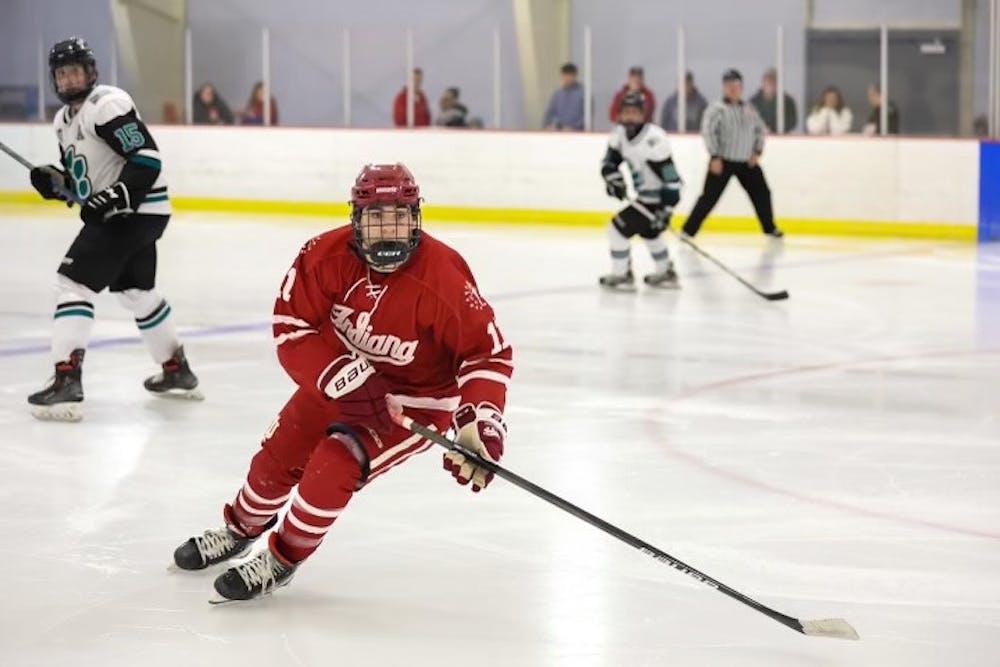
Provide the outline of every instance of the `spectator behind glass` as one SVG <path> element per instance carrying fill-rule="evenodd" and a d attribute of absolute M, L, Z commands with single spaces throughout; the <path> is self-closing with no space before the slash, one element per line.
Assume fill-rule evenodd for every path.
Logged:
<path fill-rule="evenodd" d="M 582 131 L 584 127 L 584 93 L 582 85 L 577 81 L 577 67 L 572 63 L 566 63 L 560 68 L 561 87 L 554 91 L 544 114 L 543 125 L 544 129 L 550 129 L 572 131 Z"/>
<path fill-rule="evenodd" d="M 751 104 L 755 107 L 762 118 L 768 130 L 773 133 L 777 131 L 777 74 L 775 69 L 769 68 L 762 77 L 761 86 L 750 100 Z M 791 95 L 784 92 L 784 133 L 790 132 L 797 126 L 797 106 Z"/>
<path fill-rule="evenodd" d="M 881 134 L 881 106 L 882 96 L 880 91 L 874 84 L 870 84 L 868 90 L 868 96 L 869 102 L 872 107 L 866 123 L 863 129 L 863 134 L 870 135 Z M 897 108 L 890 99 L 888 102 L 888 134 L 899 134 L 899 116 Z"/>
<path fill-rule="evenodd" d="M 842 135 L 850 132 L 853 120 L 853 115 L 850 109 L 845 106 L 841 93 L 836 86 L 828 86 L 823 92 L 817 105 L 811 111 L 806 122 L 807 133 L 814 135 Z"/>
<path fill-rule="evenodd" d="M 246 107 L 241 114 L 241 123 L 245 125 L 264 125 L 264 87 L 263 82 L 257 82 L 253 88 Z M 278 111 L 275 96 L 270 96 L 270 125 L 278 125 Z"/>
<path fill-rule="evenodd" d="M 194 98 L 192 107 L 193 123 L 198 124 L 231 125 L 234 121 L 233 115 L 225 101 L 219 96 L 213 84 L 205 82 L 198 90 Z"/>
<path fill-rule="evenodd" d="M 988 116 L 985 114 L 981 114 L 976 116 L 973 120 L 972 129 L 973 127 L 973 134 L 978 137 L 989 137 L 989 127 Z"/>
<path fill-rule="evenodd" d="M 629 92 L 638 92 L 643 95 L 645 102 L 645 122 L 651 122 L 655 106 L 655 95 L 644 83 L 644 69 L 639 66 L 634 66 L 629 69 L 626 83 L 616 94 L 613 99 L 609 111 L 609 118 L 613 124 L 618 124 L 622 97 Z"/>
<path fill-rule="evenodd" d="M 439 126 L 454 127 L 467 127 L 466 117 L 469 110 L 459 100 L 460 90 L 456 87 L 448 87 L 439 100 L 439 112 L 434 124 Z"/>
<path fill-rule="evenodd" d="M 422 69 L 416 67 L 413 71 L 413 90 L 415 98 L 414 107 L 414 126 L 418 127 L 431 125 L 431 116 L 427 99 L 422 89 Z M 394 99 L 393 108 L 393 119 L 396 127 L 407 127 L 408 88 L 405 84 Z"/>
<path fill-rule="evenodd" d="M 685 77 L 685 132 L 700 132 L 703 115 L 708 105 L 707 101 L 694 84 L 692 72 L 688 71 Z M 678 131 L 678 113 L 679 93 L 675 92 L 666 100 L 662 109 L 660 126 L 667 131 Z"/>

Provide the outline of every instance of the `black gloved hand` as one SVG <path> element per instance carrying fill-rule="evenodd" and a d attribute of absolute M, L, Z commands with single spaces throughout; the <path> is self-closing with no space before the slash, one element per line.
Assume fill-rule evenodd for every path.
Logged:
<path fill-rule="evenodd" d="M 620 200 L 625 200 L 627 192 L 623 176 L 620 172 L 616 171 L 606 174 L 604 177 L 606 184 L 606 188 L 607 194 Z"/>
<path fill-rule="evenodd" d="M 680 183 L 669 183 L 660 188 L 660 194 L 661 204 L 671 208 L 675 206 L 680 200 Z"/>
<path fill-rule="evenodd" d="M 66 201 L 68 206 L 72 206 L 72 201 L 66 197 L 70 189 L 66 172 L 54 165 L 45 165 L 32 168 L 30 172 L 31 184 L 45 200 L 59 200 Z"/>
<path fill-rule="evenodd" d="M 672 206 L 667 206 L 655 210 L 654 217 L 649 223 L 652 230 L 657 232 L 661 232 L 668 228 L 669 226 L 673 208 Z"/>
<path fill-rule="evenodd" d="M 90 196 L 81 207 L 80 216 L 82 221 L 86 224 L 99 224 L 109 220 L 115 216 L 133 212 L 128 191 L 124 184 L 119 181 L 107 188 Z"/>

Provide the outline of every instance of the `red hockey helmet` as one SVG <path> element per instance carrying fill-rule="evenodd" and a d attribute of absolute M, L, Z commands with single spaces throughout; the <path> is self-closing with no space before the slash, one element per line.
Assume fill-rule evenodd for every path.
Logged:
<path fill-rule="evenodd" d="M 392 271 L 406 261 L 419 244 L 421 223 L 420 214 L 420 194 L 419 187 L 409 169 L 401 163 L 389 164 L 368 164 L 362 168 L 351 191 L 351 221 L 358 250 L 373 268 Z M 404 207 L 408 210 L 410 223 L 403 239 L 392 231 L 398 229 L 396 220 L 386 221 L 379 211 L 376 220 L 364 220 L 364 211 L 370 207 L 380 208 L 384 206 Z"/>
<path fill-rule="evenodd" d="M 355 214 L 361 209 L 373 203 L 394 204 L 419 208 L 420 193 L 414 177 L 407 167 L 401 163 L 393 164 L 369 164 L 364 166 L 358 176 L 352 190 L 351 202 Z"/>

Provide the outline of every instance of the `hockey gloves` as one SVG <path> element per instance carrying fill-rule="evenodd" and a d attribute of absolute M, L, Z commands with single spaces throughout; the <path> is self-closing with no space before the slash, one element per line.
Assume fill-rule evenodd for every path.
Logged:
<path fill-rule="evenodd" d="M 489 403 L 481 403 L 477 406 L 468 403 L 461 406 L 454 414 L 454 427 L 457 432 L 456 441 L 467 449 L 476 453 L 484 459 L 493 463 L 498 463 L 503 453 L 506 427 L 499 410 Z M 478 492 L 487 486 L 493 478 L 493 473 L 475 465 L 462 454 L 451 451 L 444 453 L 443 459 L 444 469 L 450 472 L 459 484 L 465 485 L 472 481 L 472 492 Z"/>
<path fill-rule="evenodd" d="M 349 425 L 369 427 L 380 433 L 387 433 L 392 426 L 385 397 L 389 390 L 388 383 L 374 368 L 367 358 L 353 354 L 345 354 L 334 361 L 319 380 L 319 385 L 327 396 L 335 401 L 339 412 L 339 420 Z"/>
<path fill-rule="evenodd" d="M 623 174 L 617 170 L 604 174 L 604 179 L 606 183 L 606 188 L 607 194 L 620 200 L 624 200 L 627 195 Z"/>
<path fill-rule="evenodd" d="M 115 216 L 132 213 L 130 198 L 128 191 L 124 184 L 120 182 L 116 183 L 103 190 L 92 195 L 81 207 L 80 217 L 85 224 L 99 224 L 110 220 Z"/>
<path fill-rule="evenodd" d="M 53 165 L 47 165 L 32 168 L 30 172 L 30 178 L 32 185 L 45 200 L 61 200 L 66 202 L 68 206 L 72 206 L 72 201 L 68 198 L 69 190 L 69 183 L 66 172 Z"/>

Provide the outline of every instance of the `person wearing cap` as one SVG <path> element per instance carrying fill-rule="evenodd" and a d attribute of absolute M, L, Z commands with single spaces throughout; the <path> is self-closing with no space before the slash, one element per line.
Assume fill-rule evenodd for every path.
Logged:
<path fill-rule="evenodd" d="M 759 162 L 764 146 L 765 125 L 756 108 L 742 100 L 743 86 L 741 73 L 734 69 L 729 69 L 723 75 L 723 99 L 713 103 L 705 113 L 702 125 L 702 134 L 708 151 L 711 157 L 703 191 L 681 231 L 691 237 L 697 234 L 704 220 L 717 203 L 731 177 L 735 176 L 750 198 L 764 233 L 775 238 L 783 237 L 783 233 L 774 223 L 770 191 Z"/>
<path fill-rule="evenodd" d="M 618 123 L 623 97 L 630 92 L 637 92 L 643 96 L 645 105 L 645 122 L 652 122 L 653 113 L 655 108 L 655 96 L 652 90 L 645 86 L 644 79 L 644 69 L 640 66 L 633 66 L 629 70 L 625 85 L 616 93 L 609 109 L 609 120 L 613 123 Z"/>
<path fill-rule="evenodd" d="M 584 130 L 584 94 L 583 87 L 577 79 L 577 67 L 572 63 L 565 63 L 560 69 L 561 87 L 554 91 L 544 114 L 543 125 L 545 129 L 580 131 Z"/>

